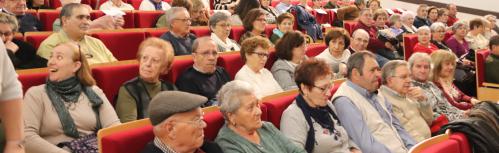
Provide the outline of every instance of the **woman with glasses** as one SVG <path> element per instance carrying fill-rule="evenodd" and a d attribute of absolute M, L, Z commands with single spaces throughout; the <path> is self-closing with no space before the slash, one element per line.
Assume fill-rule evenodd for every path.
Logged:
<path fill-rule="evenodd" d="M 302 63 L 302 62 L 306 57 L 306 51 L 307 45 L 302 33 L 300 32 L 291 31 L 285 34 L 284 37 L 279 40 L 275 47 L 276 51 L 277 61 L 275 61 L 271 69 L 271 71 L 274 77 L 279 84 L 284 90 L 288 90 L 297 88 L 297 87 L 294 81 L 294 74 L 296 66 Z"/>
<path fill-rule="evenodd" d="M 271 72 L 264 67 L 268 59 L 269 55 L 269 51 L 268 51 L 271 46 L 270 42 L 265 38 L 259 36 L 255 36 L 247 39 L 242 43 L 242 47 L 240 52 L 242 60 L 246 64 L 236 73 L 235 80 L 241 80 L 247 82 L 251 84 L 255 87 L 255 95 L 259 98 L 269 95 L 284 91 L 273 77 Z"/>
<path fill-rule="evenodd" d="M 290 139 L 295 144 L 300 147 L 305 149 L 308 153 L 353 152 L 361 152 L 354 142 L 350 140 L 348 134 L 342 126 L 337 117 L 335 107 L 328 99 L 331 95 L 331 90 L 333 86 L 331 81 L 333 77 L 331 69 L 324 61 L 312 58 L 305 61 L 295 69 L 295 82 L 297 83 L 300 93 L 292 104 L 284 111 L 281 119 L 280 128 L 284 135 Z"/>
<path fill-rule="evenodd" d="M 14 16 L 3 13 L 0 13 L 0 35 L 7 50 L 7 52 L 15 68 L 16 69 L 20 69 L 41 68 L 47 66 L 47 60 L 41 57 L 36 54 L 36 49 L 30 44 L 18 39 L 14 39 L 14 36 L 18 29 L 18 24 L 17 20 Z"/>
<path fill-rule="evenodd" d="M 241 36 L 239 41 L 241 45 L 245 39 L 255 36 L 261 36 L 265 38 L 266 36 L 264 33 L 266 25 L 267 25 L 266 18 L 266 13 L 263 9 L 257 8 L 250 10 L 246 16 L 243 20 L 243 24 L 245 31 L 245 33 Z"/>
<path fill-rule="evenodd" d="M 446 25 L 443 24 L 445 23 L 439 22 L 435 22 L 437 23 L 433 23 L 430 28 L 431 30 L 431 34 L 432 40 L 431 38 L 431 43 L 440 49 L 447 50 L 451 51 L 447 45 L 446 45 L 444 41 L 446 30 Z"/>
<path fill-rule="evenodd" d="M 350 40 L 349 33 L 345 29 L 341 28 L 334 28 L 328 32 L 325 36 L 325 43 L 327 47 L 323 52 L 316 56 L 317 59 L 321 59 L 325 61 L 332 69 L 333 73 L 337 74 L 333 77 L 336 79 L 345 78 L 347 70 L 346 64 L 348 60 L 352 53 L 346 49 L 350 44 Z"/>
<path fill-rule="evenodd" d="M 219 52 L 234 51 L 239 51 L 240 47 L 237 43 L 237 42 L 229 38 L 229 37 L 231 30 L 231 23 L 229 18 L 230 18 L 229 14 L 224 12 L 216 12 L 216 13 L 212 15 L 209 21 L 209 27 L 212 33 L 211 32 L 211 37 L 213 41 L 217 44 L 218 50 Z"/>
<path fill-rule="evenodd" d="M 288 139 L 271 123 L 263 121 L 261 119 L 262 112 L 260 108 L 260 101 L 256 93 L 255 85 L 250 83 L 238 80 L 234 80 L 224 85 L 219 92 L 217 96 L 219 103 L 220 110 L 225 120 L 225 123 L 220 130 L 216 139 L 215 140 L 225 153 L 231 153 L 306 153 L 304 150 L 296 146 Z"/>
<path fill-rule="evenodd" d="M 272 31 L 273 33 L 270 38 L 270 40 L 273 44 L 277 44 L 277 41 L 284 36 L 284 34 L 288 32 L 293 31 L 293 29 L 295 21 L 294 16 L 290 13 L 283 13 L 277 17 L 277 27 Z"/>
<path fill-rule="evenodd" d="M 86 57 L 82 55 L 79 46 L 71 42 L 67 42 L 56 46 L 51 53 L 47 66 L 49 71 L 46 84 L 32 87 L 27 91 L 24 100 L 23 114 L 24 118 L 25 146 L 26 152 L 71 152 L 71 149 L 62 143 L 69 142 L 84 137 L 84 139 L 91 141 L 96 141 L 96 133 L 99 129 L 121 124 L 113 108 L 101 89 L 97 87 L 95 82 L 90 73 L 90 69 Z M 97 150 L 97 145 L 92 147 Z"/>

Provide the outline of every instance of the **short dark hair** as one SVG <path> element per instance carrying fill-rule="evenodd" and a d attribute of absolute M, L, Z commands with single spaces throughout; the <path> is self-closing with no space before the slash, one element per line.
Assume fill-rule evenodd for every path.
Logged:
<path fill-rule="evenodd" d="M 427 11 L 428 15 L 429 15 L 432 10 L 436 9 L 437 11 L 437 15 L 438 13 L 438 8 L 434 6 L 430 6 Z"/>
<path fill-rule="evenodd" d="M 332 70 L 329 66 L 325 61 L 314 58 L 310 58 L 306 60 L 305 60 L 299 65 L 297 66 L 294 74 L 295 82 L 298 87 L 300 92 L 302 92 L 301 84 L 303 84 L 311 87 L 314 86 L 316 80 L 321 77 L 332 74 Z"/>
<path fill-rule="evenodd" d="M 190 12 L 193 6 L 192 2 L 190 1 L 192 0 L 172 0 L 171 5 L 171 7 L 182 7 L 186 8 L 188 12 Z"/>
<path fill-rule="evenodd" d="M 387 20 L 389 16 L 388 16 L 387 12 L 383 9 L 378 9 L 374 11 L 373 15 L 373 19 L 376 20 L 378 17 L 383 16 L 387 17 Z"/>
<path fill-rule="evenodd" d="M 481 26 L 484 26 L 484 24 L 482 20 L 483 19 L 477 18 L 473 19 L 469 21 L 469 26 L 470 30 L 473 30 Z"/>
<path fill-rule="evenodd" d="M 243 26 L 246 32 L 247 31 L 252 31 L 254 27 L 253 28 L 253 23 L 259 16 L 267 14 L 266 13 L 263 9 L 257 8 L 253 8 L 255 9 L 250 10 L 246 16 L 244 17 L 243 22 Z"/>
<path fill-rule="evenodd" d="M 254 36 L 244 40 L 241 44 L 240 55 L 242 59 L 243 62 L 246 62 L 246 55 L 254 52 L 256 48 L 260 47 L 264 49 L 268 49 L 272 46 L 271 45 L 270 41 L 266 38 L 259 36 Z"/>
<path fill-rule="evenodd" d="M 347 31 L 343 28 L 333 28 L 333 29 L 327 32 L 325 36 L 325 45 L 329 47 L 329 44 L 331 40 L 334 40 L 340 38 L 344 39 L 345 45 L 343 49 L 346 49 L 350 44 L 350 37 L 348 31 Z"/>
<path fill-rule="evenodd" d="M 69 3 L 71 4 L 67 4 L 62 7 L 59 17 L 61 23 L 61 27 L 63 23 L 62 17 L 71 17 L 73 14 L 73 10 L 76 8 L 83 7 L 83 5 L 79 3 Z"/>
<path fill-rule="evenodd" d="M 491 50 L 493 46 L 498 46 L 499 44 L 499 35 L 494 35 L 496 36 L 492 36 L 489 41 L 489 49 Z"/>
<path fill-rule="evenodd" d="M 278 16 L 276 20 L 277 24 L 281 24 L 285 19 L 289 19 L 292 20 L 293 23 L 294 21 L 295 20 L 293 15 L 290 13 L 286 13 L 288 12 L 284 13 Z"/>
<path fill-rule="evenodd" d="M 261 5 L 260 4 L 259 0 L 242 0 L 235 6 L 234 13 L 232 14 L 237 14 L 240 18 L 242 20 L 247 17 L 245 16 L 250 13 L 249 12 L 249 11 L 256 8 L 260 8 Z"/>
<path fill-rule="evenodd" d="M 285 33 L 283 37 L 277 41 L 277 43 L 275 46 L 276 54 L 277 58 L 286 60 L 290 61 L 293 57 L 293 49 L 298 47 L 306 43 L 302 33 L 297 31 L 291 31 L 286 33 Z"/>
<path fill-rule="evenodd" d="M 444 8 L 439 8 L 437 9 L 437 13 L 438 15 L 436 16 L 440 17 L 444 15 L 444 13 L 448 11 L 448 9 Z"/>
<path fill-rule="evenodd" d="M 358 70 L 360 75 L 363 75 L 362 69 L 364 68 L 364 64 L 366 60 L 367 57 L 375 59 L 376 57 L 374 54 L 368 51 L 360 51 L 355 53 L 350 56 L 347 62 L 347 78 L 351 79 L 353 69 L 357 69 Z"/>

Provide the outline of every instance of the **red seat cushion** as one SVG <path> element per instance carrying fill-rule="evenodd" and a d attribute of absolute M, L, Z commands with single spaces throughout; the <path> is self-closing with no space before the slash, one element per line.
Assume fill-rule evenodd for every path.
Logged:
<path fill-rule="evenodd" d="M 296 99 L 294 98 L 298 95 L 293 94 L 293 95 L 284 96 L 279 98 L 268 101 L 265 101 L 263 104 L 267 107 L 268 117 L 268 121 L 269 121 L 274 124 L 277 128 L 280 128 L 280 122 L 282 114 L 287 107 Z"/>
<path fill-rule="evenodd" d="M 269 56 L 266 63 L 264 67 L 269 70 L 271 70 L 271 69 L 273 65 L 277 59 L 277 57 L 275 51 L 271 50 L 269 50 Z"/>
<path fill-rule="evenodd" d="M 98 85 L 103 91 L 110 102 L 114 107 L 115 101 L 115 96 L 117 96 L 119 89 L 123 83 L 139 75 L 139 65 L 137 64 L 119 64 L 121 65 L 98 66 L 93 68 L 92 71 L 94 77 L 97 83 L 97 87 Z"/>
<path fill-rule="evenodd" d="M 151 28 L 155 27 L 156 23 L 160 16 L 164 14 L 164 11 L 135 11 L 134 15 L 135 23 L 135 27 L 138 28 Z"/>
<path fill-rule="evenodd" d="M 172 67 L 166 76 L 162 76 L 164 80 L 166 80 L 170 82 L 175 83 L 178 77 L 188 68 L 192 66 L 194 62 L 193 62 L 192 58 L 177 58 L 180 56 L 176 56 L 172 64 Z M 186 55 L 182 57 L 189 56 L 191 55 Z"/>
<path fill-rule="evenodd" d="M 244 27 L 242 26 L 232 26 L 230 36 L 228 36 L 237 42 L 239 42 L 240 38 L 244 33 Z"/>
<path fill-rule="evenodd" d="M 40 73 L 22 74 L 21 73 L 18 77 L 18 80 L 21 82 L 23 90 L 23 93 L 27 93 L 26 92 L 30 87 L 35 86 L 36 86 L 47 83 L 46 82 L 46 80 L 48 76 L 48 73 L 46 72 L 40 72 Z"/>
<path fill-rule="evenodd" d="M 158 38 L 162 36 L 160 35 L 162 35 L 168 31 L 168 29 L 166 28 L 152 28 L 150 29 L 145 29 L 145 33 L 147 38 L 150 37 L 158 37 Z"/>
<path fill-rule="evenodd" d="M 488 50 L 477 51 L 476 62 L 477 78 L 477 82 L 479 87 L 482 87 L 482 85 L 485 80 L 485 61 L 488 56 L 490 53 L 490 51 Z"/>
<path fill-rule="evenodd" d="M 103 11 L 99 10 L 92 10 L 90 13 L 91 20 L 94 20 L 105 15 Z"/>
<path fill-rule="evenodd" d="M 413 50 L 414 46 L 418 43 L 418 36 L 415 34 L 406 34 L 403 36 L 404 50 L 404 56 L 405 60 L 408 60 L 413 53 L 414 52 Z"/>
<path fill-rule="evenodd" d="M 105 136 L 101 139 L 102 145 L 102 151 L 106 153 L 136 153 L 141 152 L 148 143 L 154 139 L 153 126 L 149 124 L 149 126 L 142 127 L 130 130 L 123 131 L 112 134 Z"/>
<path fill-rule="evenodd" d="M 59 18 L 60 12 L 61 11 L 53 10 L 42 10 L 44 11 L 39 11 L 38 14 L 40 22 L 42 23 L 45 31 L 53 31 L 53 24 L 56 19 Z M 59 0 L 55 0 L 58 2 L 59 2 Z"/>
<path fill-rule="evenodd" d="M 118 32 L 101 32 L 92 34 L 92 37 L 93 36 L 101 40 L 106 46 L 113 54 L 118 60 L 124 60 L 135 59 L 140 43 L 145 40 L 145 33 L 141 31 L 120 31 Z"/>
<path fill-rule="evenodd" d="M 443 42 L 446 42 L 454 33 L 451 31 L 447 31 L 445 34 Z"/>
<path fill-rule="evenodd" d="M 275 24 L 268 24 L 265 28 L 265 33 L 268 38 L 270 38 L 271 37 L 273 33 L 273 29 L 277 28 L 277 25 Z"/>
<path fill-rule="evenodd" d="M 31 44 L 34 48 L 39 48 L 40 44 L 48 37 L 53 33 L 49 32 L 37 32 L 35 33 L 25 33 L 25 38 L 27 42 Z"/>
<path fill-rule="evenodd" d="M 309 57 L 314 57 L 318 55 L 324 51 L 327 47 L 325 44 L 321 43 L 319 44 L 314 44 L 308 45 L 306 52 L 306 55 Z"/>
<path fill-rule="evenodd" d="M 205 36 L 210 36 L 211 33 L 209 28 L 207 27 L 209 26 L 195 26 L 190 29 L 190 30 L 197 38 Z"/>
<path fill-rule="evenodd" d="M 213 111 L 215 112 L 211 112 L 204 115 L 204 121 L 205 121 L 207 125 L 208 126 L 204 128 L 204 133 L 205 139 L 211 140 L 211 141 L 215 140 L 220 128 L 224 125 L 225 121 L 220 111 Z"/>
<path fill-rule="evenodd" d="M 444 141 L 431 146 L 423 150 L 422 151 L 421 153 L 457 153 L 461 153 L 459 144 L 456 140 L 450 139 Z"/>
<path fill-rule="evenodd" d="M 127 2 L 133 6 L 135 10 L 139 10 L 140 5 L 142 1 L 143 0 L 129 0 L 129 2 Z"/>
<path fill-rule="evenodd" d="M 460 149 L 462 153 L 471 153 L 471 147 L 467 138 L 465 134 L 460 132 L 455 132 L 450 135 L 450 139 L 453 139 L 458 141 L 460 145 L 461 148 Z"/>
<path fill-rule="evenodd" d="M 219 66 L 224 67 L 228 74 L 230 75 L 231 79 L 234 79 L 237 72 L 241 69 L 244 64 L 241 57 L 240 58 L 240 54 L 225 54 L 227 55 L 220 56 L 220 60 L 218 63 Z"/>
<path fill-rule="evenodd" d="M 352 35 L 354 31 L 353 32 L 354 27 L 356 27 L 357 22 L 355 21 L 344 21 L 344 27 L 350 34 L 351 35 Z"/>

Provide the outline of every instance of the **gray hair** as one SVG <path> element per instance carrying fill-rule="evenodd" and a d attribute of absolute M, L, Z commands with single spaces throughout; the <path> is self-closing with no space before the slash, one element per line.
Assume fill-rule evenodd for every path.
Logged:
<path fill-rule="evenodd" d="M 446 25 L 445 27 L 444 23 L 440 22 L 436 22 L 434 23 L 430 26 L 431 32 L 435 32 L 439 30 L 440 29 L 444 29 L 445 31 Z"/>
<path fill-rule="evenodd" d="M 382 72 L 382 84 L 387 84 L 387 79 L 390 77 L 395 76 L 395 69 L 398 67 L 403 66 L 407 67 L 407 62 L 402 60 L 393 60 L 386 63 L 381 70 Z"/>
<path fill-rule="evenodd" d="M 461 20 L 457 22 L 452 25 L 452 29 L 454 33 L 455 32 L 458 31 L 456 30 L 462 27 L 467 28 L 465 29 L 469 29 L 469 26 L 467 21 Z"/>
<path fill-rule="evenodd" d="M 212 15 L 209 20 L 209 27 L 212 32 L 214 28 L 215 28 L 217 23 L 224 20 L 229 20 L 230 16 L 228 13 L 229 12 L 221 11 L 219 12 L 217 12 Z"/>
<path fill-rule="evenodd" d="M 172 29 L 172 25 L 171 25 L 174 19 L 176 19 L 177 16 L 175 15 L 179 12 L 184 11 L 188 12 L 188 10 L 184 7 L 171 7 L 171 8 L 166 11 L 165 10 L 166 24 L 168 29 L 170 30 Z"/>
<path fill-rule="evenodd" d="M 63 17 L 71 17 L 73 15 L 73 11 L 75 8 L 84 7 L 84 5 L 79 3 L 71 3 L 64 5 L 61 10 L 59 17 L 61 23 L 61 27 L 63 24 L 62 16 Z"/>
<path fill-rule="evenodd" d="M 211 37 L 209 36 L 202 36 L 204 37 L 200 37 L 194 40 L 196 41 L 193 42 L 192 49 L 192 53 L 195 53 L 199 47 L 199 43 L 203 41 L 213 41 Z"/>
<path fill-rule="evenodd" d="M 494 18 L 492 19 L 497 19 L 497 17 L 491 14 L 488 14 L 484 16 L 485 19 Z"/>
<path fill-rule="evenodd" d="M 228 119 L 228 113 L 235 113 L 241 106 L 242 99 L 241 96 L 246 95 L 253 95 L 255 94 L 255 90 L 251 84 L 244 81 L 239 80 L 235 80 L 229 82 L 222 86 L 217 95 L 218 105 L 219 106 L 223 116 L 227 121 Z"/>
<path fill-rule="evenodd" d="M 4 13 L 0 13 L 0 23 L 4 24 L 8 24 L 11 25 L 12 31 L 13 32 L 17 32 L 19 26 L 18 25 L 17 18 L 12 15 L 11 15 Z"/>
<path fill-rule="evenodd" d="M 349 57 L 346 66 L 347 64 L 347 78 L 351 80 L 353 69 L 357 69 L 358 70 L 360 75 L 363 75 L 362 69 L 364 68 L 364 64 L 367 58 L 369 57 L 375 59 L 376 57 L 374 54 L 368 51 L 361 51 L 353 54 Z"/>
<path fill-rule="evenodd" d="M 367 36 L 367 39 L 369 39 L 369 33 L 363 29 L 359 29 L 355 30 L 352 34 L 352 38 L 354 38 L 359 35 Z"/>
<path fill-rule="evenodd" d="M 413 53 L 408 60 L 409 68 L 409 69 L 413 69 L 411 68 L 413 67 L 415 62 L 418 61 L 422 60 L 430 64 L 431 66 L 431 59 L 430 55 L 426 54 L 428 53 L 417 52 L 415 53 Z"/>
<path fill-rule="evenodd" d="M 416 33 L 422 32 L 423 31 L 427 31 L 431 33 L 431 31 L 429 27 L 427 26 L 423 26 L 419 27 L 416 31 Z"/>
<path fill-rule="evenodd" d="M 404 12 L 403 12 L 401 16 L 401 20 L 407 20 L 407 19 L 412 17 L 413 18 L 416 16 L 414 12 L 410 11 L 406 11 Z"/>

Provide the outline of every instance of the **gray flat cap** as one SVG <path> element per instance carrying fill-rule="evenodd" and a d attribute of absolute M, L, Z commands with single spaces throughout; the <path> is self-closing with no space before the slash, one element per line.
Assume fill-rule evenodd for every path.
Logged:
<path fill-rule="evenodd" d="M 208 101 L 206 97 L 198 95 L 185 92 L 177 91 L 164 91 L 157 94 L 151 101 L 148 108 L 149 115 L 152 125 L 156 125 L 162 122 L 174 114 L 179 113 L 190 111 L 200 106 Z"/>

